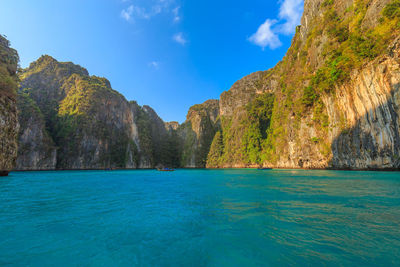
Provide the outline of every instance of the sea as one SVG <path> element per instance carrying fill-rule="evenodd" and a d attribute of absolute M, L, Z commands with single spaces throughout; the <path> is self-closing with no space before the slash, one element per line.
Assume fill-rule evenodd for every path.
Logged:
<path fill-rule="evenodd" d="M 216 170 L 182 170 L 163 172 L 152 170 L 18 172 L 12 172 L 9 176 L 0 178 L 0 266 L 272 266 L 400 266 L 400 172 L 379 172 L 312 170 L 260 170 L 238 169 Z"/>

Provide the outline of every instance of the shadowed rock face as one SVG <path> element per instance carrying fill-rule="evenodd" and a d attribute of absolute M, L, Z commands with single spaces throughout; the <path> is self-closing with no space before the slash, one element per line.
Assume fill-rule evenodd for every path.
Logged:
<path fill-rule="evenodd" d="M 56 168 L 57 160 L 57 149 L 49 133 L 46 129 L 46 123 L 44 117 L 36 103 L 26 94 L 19 92 L 17 101 L 18 105 L 19 115 L 18 117 L 20 125 L 20 130 L 18 142 L 19 143 L 18 156 L 16 165 L 16 169 L 21 170 L 50 170 Z"/>
<path fill-rule="evenodd" d="M 219 118 L 219 100 L 209 100 L 201 104 L 192 106 L 189 110 L 186 121 L 177 129 L 182 145 L 182 159 L 181 163 L 182 167 L 191 168 L 203 168 L 206 166 L 206 162 L 211 143 L 215 134 L 220 129 Z"/>
<path fill-rule="evenodd" d="M 17 70 L 19 58 L 17 53 L 14 49 L 10 48 L 10 45 L 7 39 L 0 35 L 0 176 L 8 175 L 8 171 L 13 170 L 17 154 L 17 137 L 19 125 L 18 126 L 16 97 L 17 83 L 16 70 Z"/>

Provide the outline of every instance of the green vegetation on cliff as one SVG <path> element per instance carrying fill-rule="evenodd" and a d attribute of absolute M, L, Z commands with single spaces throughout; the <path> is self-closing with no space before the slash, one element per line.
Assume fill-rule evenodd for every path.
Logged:
<path fill-rule="evenodd" d="M 242 139 L 242 147 L 244 156 L 246 160 L 245 163 L 250 164 L 261 164 L 263 159 L 261 154 L 263 145 L 268 135 L 274 102 L 275 98 L 274 94 L 269 93 L 265 93 L 258 96 L 251 102 L 247 106 L 248 119 L 243 123 L 248 126 Z"/>
<path fill-rule="evenodd" d="M 146 106 L 140 107 L 135 101 L 129 102 L 120 94 L 111 88 L 110 82 L 104 78 L 89 75 L 86 69 L 69 62 L 59 62 L 49 56 L 43 56 L 20 73 L 21 83 L 20 95 L 21 117 L 23 121 L 31 119 L 32 112 L 38 115 L 37 122 L 42 118 L 45 124 L 44 132 L 49 134 L 51 141 L 55 143 L 57 150 L 56 168 L 65 169 L 110 168 L 151 168 L 159 165 L 175 167 L 180 167 L 181 150 L 176 130 L 171 128 L 167 129 L 164 123 L 150 107 Z M 44 143 L 26 147 L 26 157 L 21 157 L 21 170 L 31 166 L 23 166 L 32 162 L 40 162 L 40 160 L 28 157 L 36 157 L 41 153 L 35 153 L 36 147 L 45 147 Z M 45 139 L 39 137 L 40 125 L 35 125 L 23 123 L 22 131 L 28 133 L 36 133 L 25 138 L 36 138 L 30 142 L 43 143 Z M 30 140 L 22 140 L 20 143 L 27 144 Z M 39 164 L 37 168 L 48 168 Z M 46 154 L 41 157 L 46 158 Z"/>
<path fill-rule="evenodd" d="M 16 94 L 18 78 L 16 74 L 18 66 L 19 58 L 16 50 L 12 49 L 8 40 L 0 34 L 0 171 L 6 171 L 10 170 L 14 167 L 17 154 L 17 136 L 18 130 L 17 115 Z"/>
<path fill-rule="evenodd" d="M 222 164 L 222 158 L 224 151 L 223 137 L 222 136 L 221 131 L 218 131 L 215 135 L 211 145 L 209 153 L 207 159 L 207 167 L 220 167 Z"/>
<path fill-rule="evenodd" d="M 25 99 L 30 99 L 31 102 L 21 103 L 21 118 L 28 116 L 32 106 L 36 106 L 44 118 L 47 130 L 58 149 L 57 158 L 57 168 L 73 169 L 78 168 L 118 168 L 135 167 L 138 163 L 138 149 L 132 137 L 130 121 L 132 123 L 131 107 L 122 95 L 112 89 L 109 81 L 104 78 L 89 75 L 86 69 L 68 62 L 59 62 L 48 56 L 43 56 L 21 72 L 21 93 Z M 33 124 L 28 127 L 35 127 Z M 28 107 L 29 103 L 33 104 Z"/>
<path fill-rule="evenodd" d="M 139 132 L 140 156 L 143 160 L 149 164 L 148 167 L 164 166 L 169 167 L 180 167 L 180 156 L 181 156 L 179 140 L 175 129 L 168 132 L 163 121 L 158 116 L 149 106 L 142 107 L 138 106 L 136 102 L 132 102 L 136 109 L 136 124 Z"/>
<path fill-rule="evenodd" d="M 243 163 L 247 166 L 252 165 L 259 165 L 262 161 L 262 151 L 263 145 L 266 141 L 270 124 L 275 96 L 271 93 L 264 93 L 258 95 L 249 103 L 245 107 L 243 115 L 240 120 L 233 125 L 233 119 L 228 117 L 223 117 L 221 122 L 222 128 L 222 134 L 218 131 L 213 140 L 207 162 L 207 166 L 212 167 L 222 167 L 234 162 L 239 162 Z"/>
<path fill-rule="evenodd" d="M 199 168 L 206 167 L 207 159 L 212 141 L 216 133 L 220 129 L 219 112 L 219 100 L 209 100 L 204 103 L 192 106 L 189 110 L 186 122 L 181 125 L 177 130 L 177 136 L 179 137 L 181 144 L 181 167 Z"/>
<path fill-rule="evenodd" d="M 18 120 L 20 125 L 20 129 L 18 141 L 18 155 L 16 168 L 21 170 L 50 169 L 55 168 L 56 148 L 54 142 L 45 126 L 45 120 L 44 116 L 34 100 L 29 97 L 29 94 L 22 90 L 18 91 L 17 103 L 19 112 L 18 115 Z M 32 155 L 37 155 L 33 159 Z"/>
<path fill-rule="evenodd" d="M 16 93 L 18 79 L 16 75 L 17 69 L 18 67 L 19 57 L 16 50 L 12 49 L 8 40 L 0 34 L 0 94 L 7 95 L 11 97 L 15 97 Z"/>
<path fill-rule="evenodd" d="M 388 44 L 396 35 L 400 28 L 399 1 L 397 0 L 390 3 L 383 9 L 379 24 L 375 27 L 368 27 L 362 24 L 365 18 L 369 1 L 363 0 L 358 0 L 349 8 L 340 17 L 334 7 L 334 1 L 325 1 L 323 6 L 325 8 L 322 21 L 315 22 L 316 27 L 312 31 L 308 38 L 308 43 L 315 42 L 325 31 L 329 37 L 329 41 L 323 46 L 323 55 L 325 59 L 324 65 L 317 69 L 315 74 L 311 79 L 311 85 L 304 88 L 304 101 L 306 105 L 311 105 L 322 93 L 334 93 L 334 89 L 342 83 L 349 80 L 351 72 L 359 68 L 365 63 L 385 53 Z M 304 52 L 309 53 L 306 49 Z"/>
<path fill-rule="evenodd" d="M 399 36 L 400 24 L 399 0 L 390 1 L 386 6 L 366 0 L 348 1 L 325 0 L 321 5 L 306 5 L 305 13 L 307 24 L 297 27 L 291 46 L 283 60 L 272 69 L 261 74 L 252 74 L 242 79 L 221 95 L 222 108 L 223 112 L 221 116 L 222 135 L 214 139 L 207 166 L 212 167 L 242 167 L 258 165 L 278 165 L 298 167 L 320 167 L 327 166 L 332 156 L 331 140 L 332 136 L 332 129 L 339 126 L 344 132 L 346 125 L 345 118 L 331 118 L 325 103 L 333 101 L 342 85 L 350 82 L 352 74 L 360 70 L 368 63 L 386 54 L 391 43 Z M 268 92 L 263 100 L 258 99 L 261 92 Z M 256 107 L 263 107 L 267 110 L 260 113 Z"/>

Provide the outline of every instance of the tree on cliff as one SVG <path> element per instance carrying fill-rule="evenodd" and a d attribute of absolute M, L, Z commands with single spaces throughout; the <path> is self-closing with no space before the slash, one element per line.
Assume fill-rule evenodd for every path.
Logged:
<path fill-rule="evenodd" d="M 222 155 L 223 155 L 224 146 L 221 132 L 219 130 L 214 137 L 210 149 L 207 159 L 207 168 L 208 166 L 215 167 L 220 167 Z"/>

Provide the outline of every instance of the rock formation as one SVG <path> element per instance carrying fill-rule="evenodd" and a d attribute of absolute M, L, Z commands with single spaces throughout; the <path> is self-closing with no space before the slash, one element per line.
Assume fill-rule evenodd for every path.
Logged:
<path fill-rule="evenodd" d="M 17 154 L 17 139 L 19 124 L 18 126 L 16 97 L 17 83 L 17 78 L 16 73 L 18 66 L 19 57 L 16 51 L 10 47 L 9 41 L 4 37 L 0 35 L 0 176 L 8 175 L 8 171 L 13 170 Z"/>
<path fill-rule="evenodd" d="M 49 56 L 43 56 L 20 73 L 21 84 L 18 98 L 21 126 L 19 141 L 21 147 L 16 168 L 20 170 L 33 169 L 90 169 L 116 168 L 152 168 L 158 164 L 162 164 L 165 157 L 161 154 L 166 152 L 166 143 L 170 134 L 165 127 L 164 123 L 149 106 L 140 107 L 135 101 L 129 102 L 120 94 L 112 89 L 109 81 L 104 78 L 89 75 L 87 70 L 70 62 L 59 62 Z"/>
<path fill-rule="evenodd" d="M 186 168 L 204 168 L 206 165 L 207 155 L 208 155 L 210 146 L 215 134 L 220 129 L 219 118 L 219 100 L 209 100 L 201 104 L 195 105 L 190 108 L 185 122 L 177 129 L 178 135 L 181 141 L 182 148 L 181 165 Z"/>
<path fill-rule="evenodd" d="M 284 168 L 395 169 L 400 168 L 400 141 L 399 137 L 400 91 L 400 52 L 399 48 L 400 16 L 400 2 L 384 0 L 306 0 L 301 24 L 297 29 L 291 47 L 282 61 L 268 71 L 251 74 L 238 82 L 228 91 L 221 94 L 220 107 L 220 115 L 222 130 L 214 139 L 208 159 L 207 167 L 251 167 L 260 166 Z M 274 98 L 272 108 L 268 108 L 272 100 Z"/>

